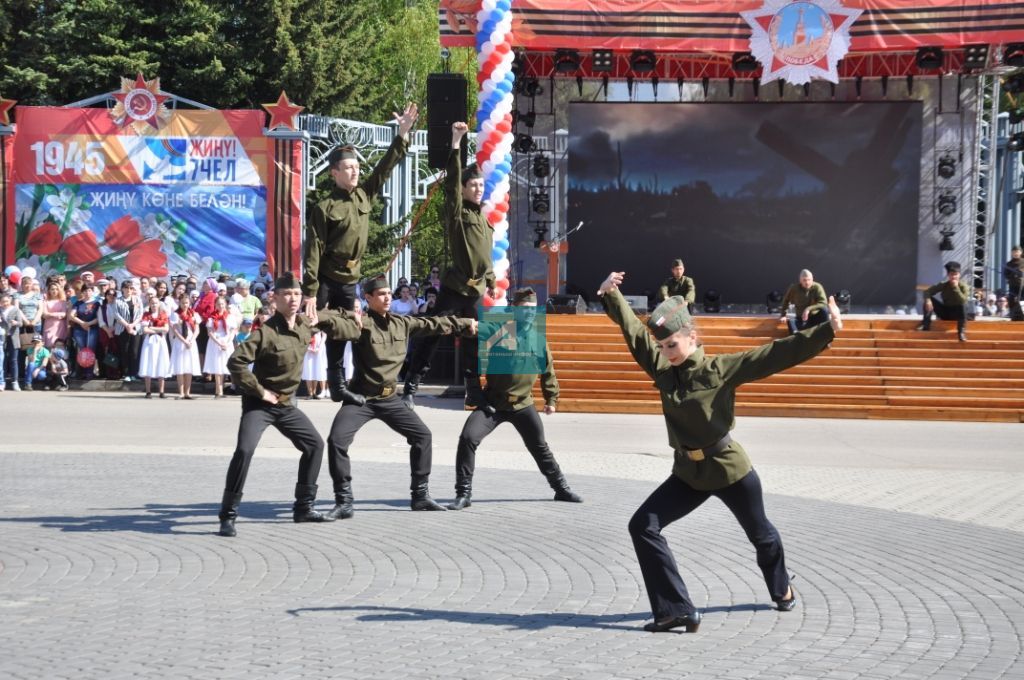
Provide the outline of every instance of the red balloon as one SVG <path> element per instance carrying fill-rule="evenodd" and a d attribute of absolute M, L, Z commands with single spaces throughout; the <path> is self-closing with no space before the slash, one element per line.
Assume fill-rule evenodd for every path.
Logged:
<path fill-rule="evenodd" d="M 495 225 L 503 220 L 503 215 L 496 211 L 492 211 L 487 217 L 488 222 L 492 225 Z"/>
<path fill-rule="evenodd" d="M 482 298 L 483 305 L 486 307 L 491 307 L 495 305 L 496 301 L 490 297 L 485 295 Z"/>
<path fill-rule="evenodd" d="M 89 368 L 94 366 L 96 360 L 95 353 L 89 347 L 85 347 L 78 350 L 76 358 L 76 361 L 79 366 L 83 368 Z"/>
<path fill-rule="evenodd" d="M 502 42 L 495 47 L 495 51 L 503 55 L 507 53 L 511 50 L 511 45 L 506 42 Z"/>
<path fill-rule="evenodd" d="M 511 113 L 506 113 L 503 118 L 503 120 L 507 122 L 511 125 L 513 121 L 513 118 Z"/>
<path fill-rule="evenodd" d="M 504 134 L 508 134 L 511 130 L 512 127 L 510 122 L 503 120 L 496 125 L 494 128 Z"/>
<path fill-rule="evenodd" d="M 510 206 L 508 202 L 503 201 L 495 205 L 496 210 L 504 214 L 509 212 Z"/>
<path fill-rule="evenodd" d="M 489 139 L 483 143 L 478 154 L 478 158 L 482 153 L 483 159 L 489 159 L 496 146 L 493 140 Z"/>
<path fill-rule="evenodd" d="M 503 290 L 507 290 L 510 284 L 507 278 L 505 279 L 500 279 L 496 281 L 495 286 L 498 289 Z"/>

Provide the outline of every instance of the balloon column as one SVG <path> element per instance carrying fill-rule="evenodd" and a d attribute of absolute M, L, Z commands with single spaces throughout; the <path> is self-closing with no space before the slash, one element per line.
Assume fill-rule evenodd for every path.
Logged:
<path fill-rule="evenodd" d="M 513 87 L 515 79 L 512 68 L 515 56 L 512 50 L 512 0 L 483 0 L 477 15 L 478 32 L 476 38 L 479 65 L 478 80 L 480 87 L 477 138 L 478 142 L 477 161 L 485 180 L 482 213 L 494 229 L 492 251 L 493 267 L 496 278 L 495 299 L 484 297 L 485 306 L 504 305 L 509 284 L 508 273 L 509 224 L 507 218 L 509 207 L 510 172 L 512 167 L 511 151 L 514 139 L 512 131 Z"/>

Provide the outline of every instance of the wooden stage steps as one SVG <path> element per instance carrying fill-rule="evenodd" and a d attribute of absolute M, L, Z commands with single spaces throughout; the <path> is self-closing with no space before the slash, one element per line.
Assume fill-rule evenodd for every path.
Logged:
<path fill-rule="evenodd" d="M 844 319 L 844 328 L 830 348 L 810 361 L 785 372 L 742 387 L 737 391 L 737 415 L 850 418 L 1024 422 L 1024 323 L 982 320 L 967 323 L 968 343 L 959 343 L 953 322 L 934 321 L 931 332 L 915 331 L 920 319 L 895 319 L 864 316 Z M 559 410 L 567 412 L 661 413 L 660 401 L 651 381 L 631 359 L 618 328 L 603 314 L 547 315 L 547 333 L 560 385 Z M 705 350 L 710 355 L 742 351 L 787 335 L 784 326 L 774 318 L 700 315 L 697 322 Z M 540 398 L 539 382 L 534 393 Z"/>

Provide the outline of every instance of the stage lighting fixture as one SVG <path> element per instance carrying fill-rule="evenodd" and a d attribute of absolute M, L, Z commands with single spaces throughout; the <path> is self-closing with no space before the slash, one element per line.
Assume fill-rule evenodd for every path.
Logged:
<path fill-rule="evenodd" d="M 537 78 L 532 76 L 531 76 L 515 80 L 514 90 L 518 93 L 530 97 L 534 97 L 543 92 L 543 90 Z"/>
<path fill-rule="evenodd" d="M 1003 61 L 1004 65 L 1012 67 L 1024 67 L 1024 43 L 1012 43 L 1005 46 L 1003 57 Z"/>
<path fill-rule="evenodd" d="M 955 232 L 951 230 L 941 230 L 942 238 L 939 245 L 939 251 L 950 251 L 954 250 L 954 245 L 951 238 Z"/>
<path fill-rule="evenodd" d="M 545 226 L 539 226 L 532 229 L 535 233 L 534 248 L 541 248 L 543 244 L 547 239 L 548 228 Z"/>
<path fill-rule="evenodd" d="M 581 63 L 578 50 L 572 49 L 558 49 L 555 54 L 554 61 L 555 72 L 560 73 L 570 73 L 578 71 Z"/>
<path fill-rule="evenodd" d="M 769 292 L 766 297 L 766 309 L 768 314 L 777 314 L 781 312 L 781 303 L 783 299 L 783 293 L 776 289 Z"/>
<path fill-rule="evenodd" d="M 839 307 L 842 314 L 849 314 L 850 312 L 852 297 L 851 293 L 847 289 L 842 289 L 835 294 L 836 303 Z"/>
<path fill-rule="evenodd" d="M 944 61 L 943 51 L 941 47 L 922 47 L 917 50 L 916 57 L 916 63 L 917 67 L 923 70 L 932 70 L 941 68 Z"/>
<path fill-rule="evenodd" d="M 630 68 L 635 73 L 649 73 L 655 71 L 657 60 L 655 53 L 651 50 L 634 50 L 631 55 L 630 60 Z"/>
<path fill-rule="evenodd" d="M 520 113 L 517 120 L 522 123 L 528 128 L 533 128 L 536 122 L 536 113 L 533 111 L 524 113 Z"/>
<path fill-rule="evenodd" d="M 591 71 L 597 73 L 605 73 L 613 71 L 613 52 L 610 50 L 594 50 L 592 54 L 592 62 Z"/>
<path fill-rule="evenodd" d="M 964 50 L 964 57 L 963 68 L 971 70 L 980 70 L 985 68 L 987 64 L 989 48 L 987 44 L 967 45 Z"/>
<path fill-rule="evenodd" d="M 529 134 L 521 133 L 516 136 L 514 144 L 515 150 L 521 153 L 530 153 L 536 146 L 533 138 Z"/>
<path fill-rule="evenodd" d="M 547 178 L 550 174 L 550 160 L 547 155 L 541 154 L 534 157 L 532 170 L 535 177 L 540 178 Z"/>
<path fill-rule="evenodd" d="M 957 163 L 955 158 L 949 154 L 945 154 L 938 159 L 937 174 L 944 179 L 950 179 L 955 176 Z"/>
<path fill-rule="evenodd" d="M 1012 152 L 1019 152 L 1024 150 L 1024 132 L 1017 132 L 1010 137 L 1007 144 L 1007 149 Z"/>
<path fill-rule="evenodd" d="M 1024 92 L 1024 74 L 1018 74 L 1004 79 L 1001 86 L 1004 91 L 1009 94 L 1016 94 Z"/>
<path fill-rule="evenodd" d="M 531 206 L 534 212 L 539 215 L 545 215 L 549 213 L 550 209 L 550 196 L 547 189 L 541 188 L 534 193 L 531 200 Z"/>
<path fill-rule="evenodd" d="M 954 215 L 957 210 L 957 197 L 952 191 L 945 191 L 938 197 L 937 208 L 940 214 L 941 215 L 947 217 Z"/>
<path fill-rule="evenodd" d="M 735 73 L 747 73 L 756 71 L 760 66 L 758 62 L 754 57 L 751 52 L 737 52 L 732 55 L 732 68 Z"/>
<path fill-rule="evenodd" d="M 703 300 L 703 311 L 706 313 L 721 313 L 721 297 L 719 292 L 714 289 L 709 289 L 704 293 Z"/>

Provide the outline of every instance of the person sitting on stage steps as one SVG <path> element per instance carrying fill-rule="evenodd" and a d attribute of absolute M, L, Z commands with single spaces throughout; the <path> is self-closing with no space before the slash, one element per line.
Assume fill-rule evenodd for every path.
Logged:
<path fill-rule="evenodd" d="M 970 298 L 969 288 L 961 279 L 961 264 L 955 261 L 951 261 L 945 264 L 947 279 L 932 286 L 924 291 L 923 314 L 923 321 L 917 330 L 930 331 L 931 320 L 933 311 L 940 320 L 955 320 L 957 324 L 958 340 L 966 343 L 966 317 L 967 303 Z"/>
<path fill-rule="evenodd" d="M 831 342 L 842 325 L 838 307 L 830 297 L 831 324 L 823 324 L 745 352 L 708 357 L 700 347 L 694 322 L 682 297 L 672 297 L 656 307 L 645 325 L 632 312 L 618 288 L 625 273 L 612 271 L 599 289 L 607 315 L 620 327 L 631 354 L 659 390 L 670 443 L 675 452 L 672 475 L 646 499 L 628 523 L 655 620 L 643 627 L 650 632 L 662 632 L 681 627 L 696 633 L 702 617 L 691 600 L 662 532 L 671 523 L 689 514 L 714 495 L 724 502 L 739 522 L 754 547 L 770 595 L 779 611 L 791 611 L 796 605 L 779 533 L 766 517 L 759 478 L 743 448 L 728 434 L 735 424 L 735 391 L 741 385 L 762 379 L 815 357 Z"/>
<path fill-rule="evenodd" d="M 293 510 L 293 522 L 320 522 L 333 520 L 313 509 L 324 446 L 324 442 L 308 418 L 296 405 L 296 392 L 300 383 L 304 356 L 312 335 L 319 327 L 336 336 L 339 324 L 346 320 L 355 326 L 360 322 L 348 312 L 324 311 L 320 318 L 314 310 L 309 319 L 298 315 L 302 294 L 299 282 L 290 272 L 275 279 L 275 314 L 251 334 L 231 355 L 227 363 L 233 382 L 242 394 L 242 412 L 236 448 L 228 469 L 220 512 L 220 536 L 236 536 L 235 523 L 244 485 L 253 454 L 265 429 L 272 424 L 301 451 Z"/>
<path fill-rule="evenodd" d="M 540 470 L 555 493 L 554 500 L 580 503 L 583 499 L 572 491 L 545 440 L 543 425 L 534 405 L 532 390 L 538 373 L 512 374 L 497 374 L 488 371 L 484 398 L 496 411 L 489 414 L 478 408 L 468 417 L 459 438 L 456 462 L 456 500 L 447 507 L 451 510 L 460 510 L 470 506 L 476 451 L 480 443 L 500 424 L 510 421 L 519 433 Z M 550 349 L 547 342 L 532 327 L 533 315 L 526 313 L 516 317 L 516 352 L 539 353 L 543 341 L 544 371 L 540 379 L 545 401 L 544 411 L 548 416 L 555 413 L 559 390 Z M 514 307 L 537 308 L 537 298 L 533 288 L 522 288 L 512 294 L 512 303 Z M 497 329 L 485 331 L 482 327 L 477 332 L 486 337 L 493 336 Z"/>
<path fill-rule="evenodd" d="M 1011 258 L 1003 268 L 1003 272 L 1007 287 L 1007 303 L 1009 307 L 1009 318 L 1014 321 L 1024 321 L 1024 312 L 1021 307 L 1022 293 L 1024 289 L 1024 258 L 1022 258 L 1022 250 L 1020 245 L 1014 245 L 1011 250 Z"/>
<path fill-rule="evenodd" d="M 690 314 L 695 312 L 696 290 L 695 284 L 692 278 L 684 276 L 685 268 L 683 261 L 678 258 L 672 261 L 671 270 L 672 276 L 665 280 L 659 288 L 657 302 L 661 302 L 673 296 L 681 296 L 686 300 Z"/>
<path fill-rule="evenodd" d="M 347 519 L 353 515 L 353 500 L 351 466 L 348 450 L 357 432 L 370 420 L 379 419 L 404 437 L 410 445 L 411 487 L 411 510 L 445 510 L 429 496 L 428 481 L 432 464 L 432 434 L 420 417 L 404 405 L 396 390 L 397 377 L 406 356 L 409 339 L 414 336 L 432 336 L 457 332 L 466 335 L 476 335 L 477 320 L 445 316 L 422 317 L 391 314 L 392 291 L 386 278 L 379 276 L 363 283 L 362 291 L 368 307 L 361 327 L 348 323 L 344 334 L 340 336 L 353 341 L 352 350 L 355 371 L 349 388 L 363 399 L 363 403 L 344 405 L 334 419 L 327 442 L 329 469 L 333 481 L 336 505 L 327 515 L 332 519 Z"/>
<path fill-rule="evenodd" d="M 484 189 L 484 178 L 475 164 L 463 170 L 461 166 L 460 145 L 469 128 L 463 121 L 452 124 L 452 146 L 446 168 L 444 214 L 444 221 L 452 256 L 452 264 L 445 273 L 433 315 L 453 315 L 466 318 L 477 318 L 476 308 L 484 294 L 494 297 L 495 279 L 491 261 L 493 229 L 480 210 Z M 402 399 L 409 408 L 414 408 L 414 397 L 421 381 L 429 371 L 430 363 L 438 344 L 439 338 L 426 338 L 419 342 L 409 364 Z M 475 342 L 461 343 L 467 404 L 491 411 L 482 395 L 478 371 L 477 346 Z"/>
<path fill-rule="evenodd" d="M 825 289 L 821 284 L 814 281 L 813 273 L 804 268 L 799 274 L 799 282 L 788 287 L 781 304 L 781 315 L 780 320 L 787 323 L 790 333 L 794 334 L 806 328 L 829 322 L 829 313 Z M 794 319 L 789 319 L 787 312 L 790 304 L 794 305 L 796 314 Z"/>
<path fill-rule="evenodd" d="M 367 246 L 370 214 L 374 196 L 380 192 L 392 171 L 407 151 L 410 132 L 418 117 L 417 105 L 410 103 L 402 114 L 394 113 L 398 128 L 398 133 L 388 150 L 367 178 L 360 183 L 360 167 L 357 153 L 353 147 L 334 148 L 328 156 L 329 170 L 335 185 L 328 197 L 311 207 L 306 227 L 303 282 L 303 310 L 310 317 L 315 309 L 329 308 L 351 310 L 356 299 L 355 283 L 359 280 L 361 261 Z M 329 339 L 326 344 L 328 372 L 327 379 L 332 401 L 361 404 L 361 398 L 347 389 L 343 365 L 345 345 L 343 341 Z"/>

